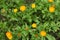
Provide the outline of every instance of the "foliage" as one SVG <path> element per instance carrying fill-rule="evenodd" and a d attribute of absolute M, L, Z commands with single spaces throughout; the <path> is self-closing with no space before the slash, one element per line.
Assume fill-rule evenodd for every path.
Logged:
<path fill-rule="evenodd" d="M 59 32 L 60 28 L 60 0 L 55 0 L 52 2 L 47 1 L 49 0 L 0 0 L 0 40 L 8 40 L 10 36 L 7 35 L 10 35 L 5 33 L 10 32 L 12 33 L 10 34 L 12 37 L 12 39 L 10 40 L 56 40 L 56 36 L 59 37 L 60 37 L 59 34 L 60 36 L 60 30 Z M 43 32 L 40 34 L 41 31 L 45 31 Z M 49 8 L 52 7 L 54 8 Z M 33 23 L 34 23 L 35 23 L 34 25 Z M 33 25 L 32 27 L 32 23 Z"/>

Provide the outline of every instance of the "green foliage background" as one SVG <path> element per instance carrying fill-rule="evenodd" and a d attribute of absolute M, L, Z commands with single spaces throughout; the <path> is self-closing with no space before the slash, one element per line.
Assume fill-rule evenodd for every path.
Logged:
<path fill-rule="evenodd" d="M 7 31 L 11 31 L 13 35 L 13 39 L 12 40 L 29 40 L 30 39 L 30 40 L 56 40 L 57 37 L 60 37 L 60 0 L 54 0 L 54 2 L 53 3 L 50 3 L 47 0 L 0 0 L 0 40 L 8 40 L 8 38 L 6 37 L 6 33 Z M 50 5 L 51 6 L 53 4 L 55 5 L 55 12 L 54 13 L 50 13 L 48 9 Z M 46 37 L 42 37 L 40 36 L 39 32 L 43 30 L 45 30 L 47 32 L 47 36 Z M 27 8 L 24 12 L 21 12 L 19 9 L 19 8 L 21 5 L 25 5 Z M 36 29 L 33 29 L 31 26 L 32 25 L 32 23 L 36 23 L 37 24 L 37 28 Z M 31 4 L 34 3 L 36 4 L 36 8 L 34 9 L 31 8 Z M 19 10 L 16 14 L 13 11 L 14 8 L 17 8 Z M 3 13 L 1 12 L 1 9 L 5 9 L 5 12 Z M 25 28 L 27 26 L 30 29 L 26 31 Z M 38 37 L 37 38 L 34 36 L 34 34 L 38 34 Z M 20 33 L 21 35 L 20 37 L 17 36 L 18 33 Z M 33 31 L 35 31 L 33 32 Z M 56 37 L 56 36 L 58 36 Z"/>

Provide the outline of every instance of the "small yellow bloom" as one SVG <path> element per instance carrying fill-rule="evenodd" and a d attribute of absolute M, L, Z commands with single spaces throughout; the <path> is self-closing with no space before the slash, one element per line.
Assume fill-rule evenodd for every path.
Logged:
<path fill-rule="evenodd" d="M 40 34 L 42 36 L 46 36 L 46 32 L 45 31 L 41 31 Z"/>
<path fill-rule="evenodd" d="M 33 8 L 37 7 L 36 6 L 35 3 L 31 4 L 32 9 Z"/>
<path fill-rule="evenodd" d="M 12 38 L 12 33 L 10 32 L 6 32 L 6 34 L 7 38 L 11 40 Z"/>
<path fill-rule="evenodd" d="M 20 11 L 25 11 L 26 10 L 26 6 L 20 6 Z"/>
<path fill-rule="evenodd" d="M 12 11 L 14 11 L 15 14 L 18 10 L 16 8 Z"/>
<path fill-rule="evenodd" d="M 35 24 L 34 22 L 32 25 L 32 28 L 36 28 L 37 26 L 36 22 Z"/>
<path fill-rule="evenodd" d="M 53 0 L 48 0 L 48 2 L 53 2 Z"/>
<path fill-rule="evenodd" d="M 49 12 L 51 12 L 51 13 L 55 11 L 55 7 L 54 6 L 50 6 L 52 7 L 49 7 Z"/>

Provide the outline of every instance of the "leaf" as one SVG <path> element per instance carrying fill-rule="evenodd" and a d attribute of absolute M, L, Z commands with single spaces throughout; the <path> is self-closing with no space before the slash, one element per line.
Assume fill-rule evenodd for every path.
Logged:
<path fill-rule="evenodd" d="M 47 34 L 47 36 L 46 36 L 48 40 L 56 40 L 55 37 L 54 37 L 51 35 Z"/>
<path fill-rule="evenodd" d="M 41 37 L 41 40 L 45 40 L 45 37 Z"/>

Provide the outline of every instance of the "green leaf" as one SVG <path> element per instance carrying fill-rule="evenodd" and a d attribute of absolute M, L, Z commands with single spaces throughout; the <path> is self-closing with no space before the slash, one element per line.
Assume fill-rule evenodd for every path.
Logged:
<path fill-rule="evenodd" d="M 45 37 L 41 37 L 41 40 L 45 40 Z"/>
<path fill-rule="evenodd" d="M 54 37 L 51 35 L 47 34 L 47 36 L 46 36 L 48 40 L 56 40 L 55 37 Z"/>

